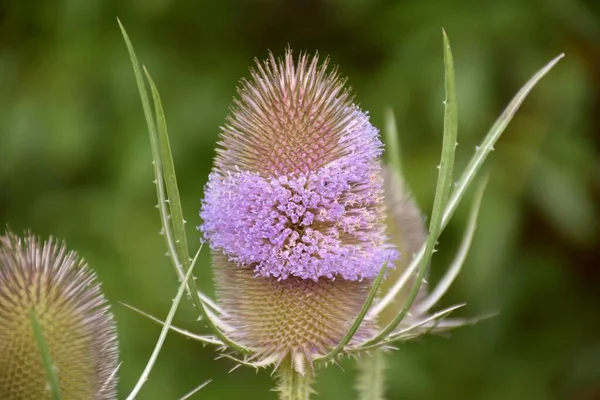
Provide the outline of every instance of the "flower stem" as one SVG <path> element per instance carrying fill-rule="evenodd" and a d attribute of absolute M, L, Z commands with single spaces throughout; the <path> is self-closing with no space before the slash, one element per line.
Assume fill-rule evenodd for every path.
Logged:
<path fill-rule="evenodd" d="M 358 400 L 385 400 L 385 382 L 386 356 L 383 349 L 378 348 L 373 350 L 368 354 L 362 355 L 358 361 L 358 371 L 356 388 L 358 393 Z"/>
<path fill-rule="evenodd" d="M 310 395 L 314 392 L 311 387 L 313 377 L 310 372 L 303 374 L 300 373 L 294 369 L 291 360 L 286 360 L 277 372 L 279 382 L 277 389 L 280 400 L 310 400 Z"/>

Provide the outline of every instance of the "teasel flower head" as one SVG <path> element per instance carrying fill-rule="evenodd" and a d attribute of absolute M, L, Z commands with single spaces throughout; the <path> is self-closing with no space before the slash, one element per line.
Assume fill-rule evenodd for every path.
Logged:
<path fill-rule="evenodd" d="M 65 245 L 51 238 L 44 242 L 29 233 L 23 239 L 7 231 L 0 239 L 0 399 L 50 399 L 51 395 L 39 345 L 34 334 L 31 316 L 33 312 L 41 328 L 63 399 L 116 399 L 116 371 L 118 359 L 117 339 L 115 322 L 94 273 L 76 253 L 66 249 Z"/>
<path fill-rule="evenodd" d="M 234 339 L 256 352 L 255 357 L 265 363 L 280 363 L 288 356 L 300 370 L 304 363 L 326 353 L 342 339 L 363 305 L 373 280 L 385 265 L 391 265 L 399 256 L 398 251 L 387 242 L 383 198 L 383 180 L 380 161 L 382 146 L 377 129 L 370 124 L 368 115 L 357 107 L 336 70 L 328 68 L 328 61 L 302 54 L 296 58 L 289 49 L 282 59 L 270 58 L 251 71 L 251 79 L 242 81 L 226 124 L 222 129 L 214 167 L 207 184 L 200 214 L 204 222 L 200 228 L 213 253 L 217 292 L 223 311 L 222 317 Z M 372 335 L 373 323 L 365 322 L 352 340 L 358 341 Z"/>

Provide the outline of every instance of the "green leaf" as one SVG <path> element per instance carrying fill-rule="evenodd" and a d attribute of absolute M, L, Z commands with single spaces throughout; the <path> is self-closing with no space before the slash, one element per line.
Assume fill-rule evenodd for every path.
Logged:
<path fill-rule="evenodd" d="M 394 320 L 374 338 L 368 341 L 365 345 L 369 344 L 384 338 L 396 328 L 408 312 L 418 293 L 421 284 L 424 278 L 431 258 L 435 250 L 437 240 L 441 232 L 443 212 L 452 187 L 453 171 L 456 145 L 458 113 L 457 109 L 455 87 L 455 76 L 452 52 L 447 35 L 443 30 L 444 57 L 446 90 L 443 141 L 441 159 L 434 201 L 429 228 L 429 234 L 425 246 L 424 255 L 421 260 L 415 283 L 401 310 Z"/>
<path fill-rule="evenodd" d="M 494 150 L 494 146 L 527 96 L 535 86 L 565 55 L 561 54 L 552 60 L 541 69 L 521 88 L 489 130 L 481 145 L 476 148 L 475 154 L 470 161 L 457 184 L 449 200 L 442 219 L 442 231 L 448 223 L 469 186 L 490 152 Z"/>
<path fill-rule="evenodd" d="M 437 323 L 448 316 L 449 314 L 458 309 L 464 307 L 467 303 L 460 303 L 462 304 L 457 304 L 439 311 L 418 322 L 403 329 L 395 333 L 389 337 L 389 343 L 402 338 L 403 336 L 412 332 L 421 327 L 425 327 L 432 322 Z M 428 331 L 435 328 L 436 324 L 434 324 L 428 327 Z"/>
<path fill-rule="evenodd" d="M 171 218 L 176 249 L 179 260 L 185 271 L 190 267 L 190 261 L 185 230 L 185 225 L 174 165 L 167 129 L 166 120 L 159 93 L 155 84 L 146 68 L 143 66 L 145 74 L 150 86 L 155 107 L 156 123 L 158 127 L 158 141 L 160 152 L 162 169 L 167 195 Z"/>
<path fill-rule="evenodd" d="M 157 190 L 158 204 L 164 236 L 168 248 L 168 252 L 180 280 L 182 280 L 186 270 L 189 270 L 189 255 L 180 200 L 166 125 L 166 121 L 159 94 L 155 84 L 147 71 L 145 71 L 152 92 L 156 113 L 156 125 L 154 120 L 140 68 L 135 52 L 123 25 L 118 20 L 131 60 L 149 131 Z M 194 304 L 196 306 L 209 327 L 222 342 L 233 349 L 246 353 L 251 352 L 247 348 L 227 337 L 218 327 L 218 323 L 206 309 L 193 279 L 186 286 Z M 173 214 L 170 219 L 168 207 Z"/>
<path fill-rule="evenodd" d="M 439 311 L 418 322 L 403 329 L 395 332 L 391 335 L 380 341 L 375 343 L 366 344 L 350 351 L 350 352 L 359 353 L 369 351 L 391 345 L 393 342 L 398 341 L 407 340 L 427 334 L 432 331 L 438 331 L 447 330 L 447 327 L 442 327 L 442 329 L 438 329 L 438 325 L 450 314 L 454 311 L 465 306 L 467 303 L 460 303 Z M 467 323 L 474 323 L 483 318 L 477 318 L 477 319 L 465 321 L 466 322 L 461 321 L 457 324 L 452 324 L 451 328 L 453 328 L 464 325 Z M 418 328 L 426 328 L 423 330 L 418 330 Z"/>
<path fill-rule="evenodd" d="M 420 301 L 414 311 L 418 314 L 422 314 L 426 312 L 436 304 L 447 291 L 460 272 L 469 252 L 476 229 L 481 202 L 488 182 L 488 176 L 486 175 L 479 185 L 478 185 L 467 223 L 467 227 L 464 234 L 458 251 L 453 261 L 444 276 L 435 288 L 424 300 Z"/>
<path fill-rule="evenodd" d="M 34 334 L 34 336 L 41 354 L 44 368 L 46 372 L 47 380 L 49 384 L 52 397 L 53 400 L 61 400 L 61 395 L 59 381 L 54 367 L 52 361 L 49 349 L 45 340 L 43 330 L 33 309 L 30 312 L 30 319 Z"/>
<path fill-rule="evenodd" d="M 182 335 L 186 337 L 200 342 L 204 344 L 207 344 L 219 346 L 223 346 L 223 342 L 222 342 L 213 336 L 207 335 L 202 335 L 196 334 L 184 329 L 171 325 L 169 329 Z M 137 308 L 125 303 L 120 303 L 124 306 L 137 313 L 162 326 L 166 323 L 160 319 L 145 312 Z"/>
<path fill-rule="evenodd" d="M 451 194 L 444 210 L 438 235 L 442 232 L 447 225 L 478 171 L 499 138 L 526 97 L 533 88 L 553 67 L 565 54 L 561 54 L 552 60 L 535 74 L 518 92 L 501 115 L 492 126 L 481 145 L 477 147 L 475 154 L 464 171 Z M 409 276 L 415 271 L 418 266 L 423 266 L 422 261 L 426 258 L 427 248 L 423 246 L 413 259 L 406 272 L 388 292 L 371 312 L 376 315 L 391 303 L 406 281 L 405 276 Z M 398 316 L 384 331 L 392 329 L 399 323 L 412 304 L 415 298 L 409 298 L 404 308 Z M 378 340 L 383 336 L 377 335 Z M 369 344 L 375 340 L 374 338 Z"/>

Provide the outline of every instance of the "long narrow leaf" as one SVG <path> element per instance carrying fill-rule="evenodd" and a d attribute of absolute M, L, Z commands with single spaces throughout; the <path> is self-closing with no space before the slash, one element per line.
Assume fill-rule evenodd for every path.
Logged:
<path fill-rule="evenodd" d="M 487 176 L 478 187 L 475 196 L 474 204 L 471 209 L 467 224 L 467 228 L 464 234 L 458 251 L 451 265 L 444 276 L 435 288 L 422 302 L 421 300 L 415 309 L 415 314 L 422 314 L 426 312 L 436 304 L 447 291 L 459 273 L 464 263 L 469 252 L 476 228 L 477 224 L 477 219 L 483 195 L 488 180 Z"/>
<path fill-rule="evenodd" d="M 403 308 L 396 318 L 389 324 L 377 335 L 360 346 L 366 348 L 384 339 L 384 343 L 389 343 L 394 340 L 387 336 L 393 332 L 404 318 L 406 314 L 406 303 Z M 465 237 L 469 237 L 474 231 L 474 226 L 479 212 L 480 206 L 487 183 L 487 175 L 481 182 L 477 190 L 470 213 L 472 222 L 469 224 L 466 230 Z M 415 309 L 415 314 L 419 315 L 419 309 Z"/>
<path fill-rule="evenodd" d="M 539 81 L 564 57 L 564 53 L 553 59 L 535 74 L 519 91 L 514 97 L 490 129 L 481 145 L 476 148 L 475 154 L 465 169 L 452 194 L 448 202 L 448 206 L 444 212 L 442 223 L 442 229 L 446 226 L 472 181 L 490 152 L 494 150 L 494 146 L 527 96 Z"/>
<path fill-rule="evenodd" d="M 473 179 L 495 144 L 512 118 L 528 94 L 532 89 L 552 68 L 565 54 L 561 54 L 552 60 L 532 77 L 521 89 L 515 96 L 487 134 L 481 146 L 478 146 L 476 153 L 462 175 L 455 187 L 449 199 L 444 211 L 440 233 L 443 231 L 452 217 L 458 205 L 464 196 Z M 377 305 L 373 308 L 372 313 L 376 315 L 391 303 L 401 289 L 400 285 L 396 284 L 391 288 Z M 425 254 L 425 246 L 423 246 L 413 259 L 406 272 L 416 270 Z"/>
<path fill-rule="evenodd" d="M 169 220 L 169 215 L 166 206 L 166 196 L 164 190 L 164 186 L 161 160 L 157 138 L 157 131 L 143 78 L 138 60 L 130 40 L 125 29 L 118 18 L 117 20 L 129 53 L 137 85 L 141 100 L 150 138 L 156 189 L 157 190 L 158 206 L 159 210 L 166 243 L 168 247 L 170 256 L 177 273 L 180 281 L 184 278 L 185 272 L 178 261 L 175 257 L 177 253 L 173 242 L 170 237 L 171 234 Z"/>
<path fill-rule="evenodd" d="M 166 120 L 158 90 L 147 69 L 143 67 L 146 77 L 151 89 L 155 110 L 156 122 L 158 129 L 158 145 L 160 150 L 162 170 L 166 189 L 171 218 L 171 222 L 173 229 L 173 234 L 179 260 L 186 272 L 190 265 L 190 260 L 185 229 L 185 225 L 174 165 L 167 129 Z"/>
<path fill-rule="evenodd" d="M 147 76 L 153 95 L 159 126 L 157 130 L 153 117 L 138 60 L 130 40 L 122 24 L 118 21 L 129 52 L 149 131 L 157 189 L 158 205 L 164 234 L 168 249 L 168 253 L 180 279 L 184 276 L 185 269 L 182 265 L 189 265 L 189 257 L 183 224 L 179 194 L 175 195 L 173 210 L 178 214 L 176 218 L 169 218 L 169 211 L 167 207 L 167 198 L 164 185 L 168 184 L 171 191 L 177 191 L 171 153 L 168 144 L 165 119 L 159 94 L 149 74 Z M 204 306 L 194 280 L 190 280 L 186 287 L 195 305 L 208 325 L 219 339 L 232 348 L 239 351 L 247 353 L 248 349 L 227 337 L 219 328 Z M 165 184 L 165 173 L 163 156 L 164 152 L 168 153 L 167 170 L 168 176 Z M 176 224 L 178 233 L 176 238 L 172 224 Z M 161 142 L 159 136 L 159 130 L 165 139 Z"/>
<path fill-rule="evenodd" d="M 434 252 L 441 229 L 443 212 L 452 187 L 453 171 L 456 145 L 458 114 L 456 102 L 454 65 L 452 53 L 448 38 L 444 30 L 443 33 L 444 57 L 446 92 L 443 140 L 441 158 L 435 196 L 429 228 L 429 232 L 423 257 L 420 264 L 415 283 L 397 317 L 378 335 L 377 339 L 383 338 L 393 331 L 408 312 L 418 293 L 421 284 L 425 276 L 429 262 Z"/>
<path fill-rule="evenodd" d="M 430 322 L 439 320 L 445 317 L 454 311 L 465 306 L 465 303 L 461 303 L 447 308 L 443 310 L 439 311 L 424 319 L 410 326 L 395 333 L 389 337 L 390 341 L 396 340 L 406 333 L 409 333 L 417 328 L 425 326 L 429 324 Z"/>
<path fill-rule="evenodd" d="M 374 343 L 366 344 L 352 350 L 358 353 L 373 350 L 375 349 L 388 347 L 393 343 L 397 341 L 404 341 L 425 335 L 436 328 L 438 324 L 443 322 L 442 319 L 449 315 L 451 312 L 466 305 L 464 303 L 449 307 L 443 310 L 437 312 L 426 319 L 418 322 L 400 331 L 394 333 L 381 341 Z M 418 331 L 411 333 L 411 331 L 419 327 L 423 327 L 425 326 L 429 328 L 426 332 Z M 464 325 L 465 324 L 461 324 L 456 327 Z M 430 326 L 429 324 L 433 322 Z"/>
<path fill-rule="evenodd" d="M 52 362 L 51 356 L 45 339 L 43 330 L 33 309 L 30 312 L 30 319 L 35 339 L 41 354 L 42 360 L 51 394 L 53 400 L 61 400 L 61 395 L 59 382 L 57 374 Z"/>
<path fill-rule="evenodd" d="M 161 165 L 165 166 L 163 156 L 166 151 L 170 160 L 169 164 L 173 167 L 172 158 L 168 144 L 168 139 L 166 129 L 166 123 L 160 97 L 157 88 L 148 71 L 144 69 L 152 93 L 156 111 L 158 125 L 161 136 L 152 143 L 158 143 L 162 147 L 158 153 L 161 160 Z M 193 279 L 190 283 L 190 288 L 189 292 L 195 305 L 199 310 L 206 323 L 219 339 L 232 348 L 244 352 L 249 352 L 246 348 L 227 337 L 225 333 L 219 328 L 219 324 L 208 311 L 202 301 Z M 181 243 L 186 243 L 179 196 L 177 193 L 176 201 L 170 202 L 171 206 L 178 210 L 178 216 L 170 218 L 173 225 L 179 220 L 180 238 L 176 237 L 174 246 L 176 249 L 180 248 L 184 253 L 177 252 L 175 259 L 180 261 L 183 265 L 185 269 L 189 269 L 189 256 L 187 252 L 187 243 L 184 247 Z M 163 168 L 162 172 L 164 181 L 171 182 L 166 184 L 168 190 L 170 186 L 171 191 L 177 191 L 177 186 L 175 180 L 174 170 L 167 175 Z"/>
<path fill-rule="evenodd" d="M 187 330 L 171 325 L 169 329 L 182 335 L 190 339 L 198 341 L 204 344 L 208 344 L 220 346 L 223 346 L 223 343 L 214 336 L 207 335 L 203 335 L 195 334 Z M 166 322 L 135 307 L 124 303 L 120 303 L 124 306 L 137 313 L 162 326 L 164 326 Z"/>

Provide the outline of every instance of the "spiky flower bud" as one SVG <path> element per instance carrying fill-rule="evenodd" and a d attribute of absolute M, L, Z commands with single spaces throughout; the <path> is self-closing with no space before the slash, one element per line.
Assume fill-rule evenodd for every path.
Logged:
<path fill-rule="evenodd" d="M 30 315 L 34 313 L 41 327 L 59 385 L 62 399 L 116 399 L 116 376 L 112 375 L 117 367 L 118 354 L 115 322 L 94 273 L 76 253 L 67 250 L 65 245 L 51 239 L 43 243 L 34 236 L 28 235 L 22 239 L 9 232 L 0 237 L 0 398 L 8 400 L 15 399 L 50 399 L 51 395 L 38 343 L 35 338 Z"/>
<path fill-rule="evenodd" d="M 365 300 L 371 282 L 386 262 L 395 260 L 399 254 L 386 240 L 385 232 L 382 177 L 380 162 L 382 146 L 377 129 L 370 124 L 368 116 L 352 103 L 351 95 L 335 70 L 329 70 L 327 60 L 320 65 L 317 56 L 300 55 L 296 62 L 288 49 L 284 58 L 277 60 L 272 56 L 253 70 L 249 81 L 243 80 L 233 107 L 221 134 L 213 171 L 210 175 L 200 215 L 204 221 L 201 229 L 213 252 L 219 300 L 223 305 L 225 322 L 233 329 L 232 336 L 268 361 L 279 362 L 289 354 L 297 362 L 324 353 L 340 341 Z M 370 335 L 369 324 L 364 324 L 356 338 Z"/>
<path fill-rule="evenodd" d="M 418 252 L 426 239 L 426 229 L 424 219 L 404 181 L 398 172 L 386 165 L 383 169 L 387 232 L 391 241 L 404 256 L 395 261 L 395 267 L 381 287 L 381 292 L 386 293 L 389 289 L 405 272 L 414 254 Z M 395 297 L 391 305 L 379 314 L 379 322 L 383 327 L 392 321 L 404 304 L 415 282 L 414 274 L 409 281 Z M 427 284 L 423 282 L 415 302 L 417 304 L 427 291 Z M 410 324 L 411 318 L 410 314 L 403 320 L 404 324 Z"/>

